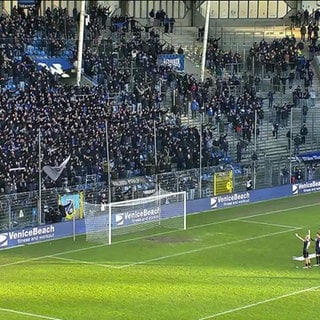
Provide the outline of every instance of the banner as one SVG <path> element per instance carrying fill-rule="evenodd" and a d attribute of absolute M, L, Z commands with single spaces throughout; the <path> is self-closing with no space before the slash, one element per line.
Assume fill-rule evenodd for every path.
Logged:
<path fill-rule="evenodd" d="M 320 191 L 320 181 L 308 181 L 310 182 L 305 182 L 293 184 L 291 186 L 291 192 L 293 195 L 300 194 L 315 192 Z"/>
<path fill-rule="evenodd" d="M 51 72 L 52 74 L 56 74 L 56 73 L 62 77 L 66 78 L 70 76 L 64 72 L 70 70 L 73 68 L 73 67 L 71 63 L 67 60 L 63 58 L 59 57 L 50 57 L 36 56 L 32 56 L 32 58 L 39 69 L 44 68 L 45 68 Z"/>
<path fill-rule="evenodd" d="M 18 0 L 18 6 L 21 7 L 25 8 L 35 6 L 39 4 L 40 2 L 40 0 Z"/>
<path fill-rule="evenodd" d="M 65 210 L 66 216 L 66 220 L 72 220 L 74 217 L 78 219 L 82 219 L 84 215 L 83 210 L 83 192 L 80 192 L 76 194 L 70 194 L 64 195 L 59 197 L 59 205 L 63 205 Z"/>
<path fill-rule="evenodd" d="M 310 153 L 299 154 L 297 157 L 299 160 L 304 162 L 305 163 L 319 163 L 320 161 L 320 152 L 308 152 Z"/>
<path fill-rule="evenodd" d="M 117 214 L 113 217 L 114 221 L 113 226 L 118 227 L 122 226 L 126 226 L 134 224 L 140 224 L 146 222 L 155 221 L 159 221 L 160 215 L 160 209 L 159 205 L 154 207 L 137 210 L 131 211 L 129 211 Z"/>
<path fill-rule="evenodd" d="M 214 195 L 221 195 L 231 193 L 233 192 L 233 172 L 231 169 L 230 171 L 226 171 L 220 172 L 215 173 L 213 178 L 214 186 Z"/>
<path fill-rule="evenodd" d="M 58 179 L 65 168 L 70 159 L 70 156 L 68 156 L 60 165 L 55 167 L 56 166 L 48 166 L 48 165 L 43 167 L 43 171 L 54 181 L 55 181 Z"/>
<path fill-rule="evenodd" d="M 136 177 L 124 179 L 112 180 L 111 183 L 112 186 L 115 187 L 131 186 L 134 185 L 150 183 L 150 179 L 149 181 L 145 176 L 139 176 L 141 177 Z"/>
<path fill-rule="evenodd" d="M 168 65 L 172 67 L 173 67 L 173 69 L 181 71 L 184 71 L 184 55 L 180 54 L 160 54 L 157 59 L 159 65 Z"/>
<path fill-rule="evenodd" d="M 55 237 L 55 227 L 52 223 L 51 225 L 40 226 L 21 230 L 17 231 L 11 231 L 0 234 L 0 248 L 4 248 L 13 246 L 18 245 L 22 245 L 28 243 L 36 242 L 40 241 L 49 240 Z"/>
<path fill-rule="evenodd" d="M 181 211 L 181 206 L 184 205 L 180 202 L 166 203 L 167 204 L 156 205 L 154 200 L 149 206 L 144 208 L 132 210 L 128 210 L 124 207 L 123 212 L 117 213 L 112 215 L 112 228 L 118 228 L 131 225 L 144 223 L 154 221 L 158 222 L 161 216 L 162 219 L 167 219 L 177 217 L 176 213 Z"/>
<path fill-rule="evenodd" d="M 24 245 L 38 242 L 55 240 L 61 238 L 69 237 L 73 235 L 75 230 L 76 234 L 85 234 L 85 226 L 83 218 L 82 220 L 75 220 L 75 229 L 72 221 L 63 222 L 52 224 L 44 225 L 36 227 L 24 228 L 25 229 L 11 231 L 0 233 L 0 250 L 12 247 Z"/>

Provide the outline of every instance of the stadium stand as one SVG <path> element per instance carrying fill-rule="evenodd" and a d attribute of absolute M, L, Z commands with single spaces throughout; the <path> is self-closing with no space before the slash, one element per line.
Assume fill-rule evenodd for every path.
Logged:
<path fill-rule="evenodd" d="M 85 26 L 84 60 L 83 70 L 87 82 L 78 87 L 71 82 L 77 54 L 76 39 L 78 12 L 71 16 L 62 8 L 48 9 L 43 17 L 30 10 L 28 15 L 23 15 L 14 10 L 11 15 L 0 17 L 0 96 L 1 104 L 0 125 L 1 131 L 0 180 L 1 194 L 11 194 L 36 191 L 39 187 L 39 151 L 42 165 L 57 166 L 70 155 L 70 162 L 56 182 L 44 176 L 42 188 L 79 186 L 83 188 L 101 182 L 100 197 L 108 191 L 105 185 L 109 168 L 113 181 L 126 180 L 128 184 L 116 188 L 115 196 L 117 200 L 150 193 L 155 187 L 155 177 L 130 184 L 130 178 L 160 175 L 158 180 L 165 190 L 175 191 L 196 189 L 200 178 L 203 187 L 211 184 L 213 171 L 206 168 L 224 168 L 230 164 L 240 177 L 239 188 L 255 166 L 273 165 L 276 158 L 276 168 L 270 178 L 282 183 L 289 183 L 290 179 L 284 176 L 289 151 L 295 156 L 299 153 L 314 150 L 318 135 L 317 130 L 309 130 L 305 144 L 296 139 L 293 150 L 289 150 L 287 133 L 290 127 L 290 113 L 294 113 L 291 140 L 300 135 L 302 121 L 310 128 L 312 110 L 307 111 L 306 118 L 301 117 L 304 104 L 311 109 L 309 92 L 315 73 L 304 44 L 293 34 L 271 40 L 263 38 L 252 43 L 245 57 L 236 50 L 222 49 L 223 35 L 209 40 L 206 69 L 207 79 L 202 83 L 196 74 L 180 71 L 172 66 L 159 63 L 159 54 L 175 54 L 179 49 L 185 52 L 186 59 L 196 62 L 198 51 L 188 52 L 188 48 L 177 40 L 175 46 L 165 40 L 162 27 L 154 26 L 146 28 L 143 23 L 129 16 L 114 15 L 105 8 L 92 6 L 89 11 L 90 19 Z M 189 197 L 210 196 L 210 191 L 190 193 Z M 261 187 L 275 183 L 264 179 L 258 179 Z M 107 137 L 110 151 L 110 164 L 107 163 Z M 302 168 L 298 164 L 294 174 Z"/>

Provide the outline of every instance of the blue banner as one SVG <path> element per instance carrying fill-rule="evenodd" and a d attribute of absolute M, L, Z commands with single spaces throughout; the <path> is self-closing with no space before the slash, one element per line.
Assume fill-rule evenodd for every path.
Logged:
<path fill-rule="evenodd" d="M 40 56 L 32 56 L 32 57 L 39 69 L 43 68 L 43 67 L 47 69 L 53 74 L 57 73 L 62 76 L 66 77 L 70 77 L 69 76 L 65 74 L 65 71 L 71 70 L 73 67 L 71 63 L 67 60 L 63 58 L 59 57 L 50 57 L 52 58 Z"/>
<path fill-rule="evenodd" d="M 248 203 L 252 203 L 262 201 L 280 198 L 287 197 L 294 195 L 302 194 L 320 191 L 320 181 L 314 181 L 304 182 L 293 184 L 289 184 L 277 187 L 255 190 L 241 192 L 214 197 L 210 198 L 210 209 L 216 209 L 234 206 Z"/>
<path fill-rule="evenodd" d="M 158 58 L 158 64 L 163 65 L 168 65 L 172 67 L 173 67 L 173 69 L 181 71 L 184 71 L 184 55 L 180 54 L 159 54 L 157 60 Z"/>
<path fill-rule="evenodd" d="M 38 5 L 39 1 L 40 0 L 18 0 L 18 6 L 22 7 L 26 7 Z"/>
<path fill-rule="evenodd" d="M 38 242 L 54 240 L 60 238 L 68 237 L 72 236 L 74 232 L 73 222 L 71 221 L 53 224 L 43 225 L 40 226 L 25 228 L 21 230 L 16 230 L 5 232 L 0 234 L 0 249 L 33 243 Z M 77 234 L 81 234 L 85 233 L 85 229 L 84 220 L 75 220 L 75 229 Z"/>
<path fill-rule="evenodd" d="M 298 157 L 300 160 L 306 163 L 311 163 L 320 162 L 320 152 L 308 152 L 310 153 L 299 154 Z"/>
<path fill-rule="evenodd" d="M 320 191 L 320 181 L 315 181 L 316 180 L 312 181 L 294 184 L 291 185 L 291 194 L 295 195 L 298 194 L 302 194 Z"/>

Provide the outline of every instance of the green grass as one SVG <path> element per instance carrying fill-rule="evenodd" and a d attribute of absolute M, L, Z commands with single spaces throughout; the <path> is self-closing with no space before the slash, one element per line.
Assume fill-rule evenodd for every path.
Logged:
<path fill-rule="evenodd" d="M 0 251 L 0 289 L 0 319 L 13 320 L 43 319 L 84 320 L 108 319 L 117 320 L 202 320 L 207 319 L 236 320 L 281 320 L 302 319 L 318 315 L 317 307 L 320 296 L 320 268 L 302 269 L 303 262 L 292 261 L 292 256 L 302 254 L 302 243 L 293 235 L 297 232 L 304 235 L 310 228 L 313 236 L 319 227 L 319 193 L 202 213 L 188 216 L 188 231 L 178 231 L 158 228 L 151 231 L 158 235 L 150 236 L 150 229 L 144 233 L 115 237 L 111 246 L 88 243 L 82 235 L 75 240 L 66 239 L 36 244 Z"/>

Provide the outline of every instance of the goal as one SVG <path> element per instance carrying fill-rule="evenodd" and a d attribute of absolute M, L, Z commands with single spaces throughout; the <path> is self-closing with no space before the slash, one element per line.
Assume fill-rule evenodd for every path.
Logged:
<path fill-rule="evenodd" d="M 186 192 L 177 192 L 125 201 L 112 203 L 110 205 L 94 204 L 84 201 L 84 207 L 86 234 L 87 241 L 93 241 L 111 244 L 114 236 L 141 231 L 153 228 L 163 228 L 186 229 Z"/>

